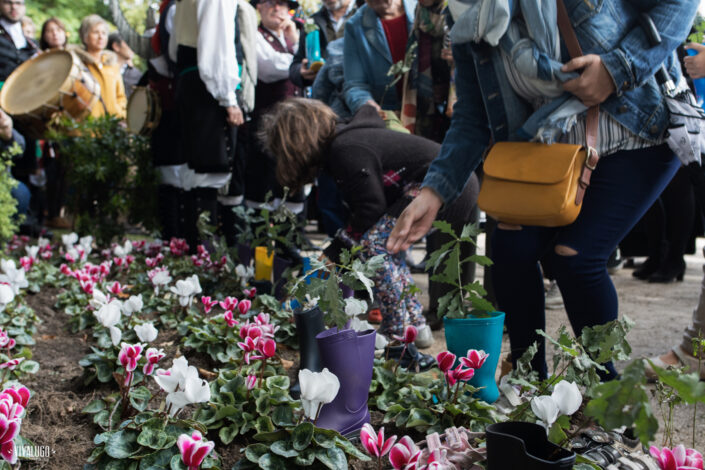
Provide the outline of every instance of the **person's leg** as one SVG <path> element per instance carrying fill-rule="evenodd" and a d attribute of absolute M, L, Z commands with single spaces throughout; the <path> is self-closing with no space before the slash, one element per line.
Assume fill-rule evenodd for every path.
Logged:
<path fill-rule="evenodd" d="M 603 157 L 593 175 L 579 216 L 574 223 L 559 230 L 552 255 L 552 264 L 571 324 L 576 335 L 580 335 L 583 328 L 606 323 L 618 317 L 618 301 L 616 291 L 606 269 L 607 259 L 619 242 L 643 215 L 656 199 L 678 169 L 679 163 L 666 144 L 646 149 L 619 152 Z M 610 372 L 602 377 L 608 379 L 617 376 L 613 366 L 610 362 L 606 366 Z"/>
<path fill-rule="evenodd" d="M 685 269 L 685 262 L 683 257 L 685 253 L 692 234 L 696 211 L 695 202 L 695 197 L 689 173 L 685 167 L 681 167 L 663 192 L 660 198 L 663 203 L 666 223 L 665 225 L 668 247 L 657 271 L 649 278 L 649 282 L 669 282 L 675 279 L 681 280 Z"/>
<path fill-rule="evenodd" d="M 17 201 L 17 215 L 27 215 L 29 211 L 31 197 L 31 193 L 28 187 L 21 181 L 17 181 L 17 185 L 11 190 L 11 194 L 13 198 Z"/>
<path fill-rule="evenodd" d="M 498 310 L 505 312 L 505 323 L 508 329 L 512 362 L 516 367 L 516 362 L 535 341 L 538 345 L 538 351 L 532 361 L 532 368 L 538 372 L 541 378 L 547 378 L 547 367 L 545 359 L 545 341 L 535 330 L 545 330 L 544 290 L 542 274 L 538 261 L 549 247 L 556 230 L 537 227 L 512 227 L 499 223 L 495 229 L 491 241 L 493 266 L 492 279 Z"/>
<path fill-rule="evenodd" d="M 648 247 L 647 259 L 637 268 L 633 271 L 632 276 L 639 279 L 646 280 L 657 271 L 661 263 L 667 245 L 665 232 L 666 220 L 663 204 L 660 197 L 658 198 L 647 211 L 643 218 L 646 229 L 647 249 Z"/>
<path fill-rule="evenodd" d="M 408 289 L 413 283 L 413 278 L 401 254 L 392 255 L 386 249 L 386 242 L 397 219 L 384 215 L 379 221 L 364 234 L 361 240 L 362 249 L 360 253 L 363 261 L 377 255 L 384 255 L 384 268 L 378 271 L 373 279 L 374 283 L 373 291 L 379 302 L 382 316 L 382 321 L 379 332 L 388 336 L 395 335 L 402 335 L 404 326 L 413 325 L 419 328 L 425 325 L 425 319 L 422 312 L 422 307 L 414 295 L 408 296 Z"/>

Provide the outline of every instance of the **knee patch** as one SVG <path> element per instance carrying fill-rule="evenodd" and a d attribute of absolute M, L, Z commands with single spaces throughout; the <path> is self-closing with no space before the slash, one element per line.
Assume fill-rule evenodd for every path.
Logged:
<path fill-rule="evenodd" d="M 560 244 L 555 246 L 554 250 L 557 255 L 562 256 L 570 257 L 578 255 L 578 252 L 574 249 L 565 245 L 560 245 Z"/>
<path fill-rule="evenodd" d="M 520 231 L 522 230 L 522 226 L 518 225 L 507 224 L 501 222 L 497 224 L 498 229 L 512 231 Z"/>

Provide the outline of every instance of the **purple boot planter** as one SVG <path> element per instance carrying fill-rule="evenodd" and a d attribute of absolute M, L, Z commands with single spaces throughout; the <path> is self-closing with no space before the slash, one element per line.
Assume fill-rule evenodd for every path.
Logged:
<path fill-rule="evenodd" d="M 350 329 L 340 330 L 333 328 L 320 333 L 316 336 L 323 366 L 338 377 L 340 384 L 340 389 L 334 401 L 322 407 L 316 426 L 322 428 L 336 430 L 345 436 L 357 434 L 364 424 L 370 422 L 370 415 L 367 404 L 373 372 L 374 351 L 376 331 L 372 330 L 360 332 Z"/>

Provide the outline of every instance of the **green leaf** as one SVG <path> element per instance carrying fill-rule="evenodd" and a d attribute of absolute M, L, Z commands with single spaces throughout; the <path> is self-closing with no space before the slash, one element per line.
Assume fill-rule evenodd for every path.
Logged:
<path fill-rule="evenodd" d="M 149 390 L 145 386 L 141 386 L 136 388 L 131 389 L 129 395 L 129 399 L 130 403 L 135 410 L 140 411 L 144 411 L 147 407 L 152 396 Z"/>
<path fill-rule="evenodd" d="M 292 407 L 287 404 L 275 406 L 271 416 L 273 423 L 277 426 L 294 426 L 294 416 Z"/>
<path fill-rule="evenodd" d="M 248 446 L 245 450 L 245 457 L 253 463 L 258 463 L 259 459 L 268 452 L 268 446 L 263 444 L 257 443 L 256 444 L 252 444 Z"/>
<path fill-rule="evenodd" d="M 238 435 L 239 431 L 239 427 L 236 423 L 231 425 L 220 428 L 219 433 L 219 437 L 223 444 L 227 445 L 231 443 L 236 436 Z"/>
<path fill-rule="evenodd" d="M 299 453 L 299 454 L 295 459 L 295 464 L 301 467 L 311 467 L 315 459 L 316 455 L 313 449 L 308 448 L 303 451 Z"/>
<path fill-rule="evenodd" d="M 168 448 L 172 446 L 176 443 L 177 437 L 169 434 L 164 427 L 164 421 L 160 418 L 152 418 L 143 424 L 141 432 L 137 438 L 137 442 L 141 445 L 157 450 Z"/>
<path fill-rule="evenodd" d="M 180 459 L 180 454 L 176 448 L 169 448 L 148 455 L 141 459 L 139 463 L 139 470 L 168 470 L 172 467 L 171 462 L 173 457 L 176 457 Z"/>
<path fill-rule="evenodd" d="M 137 442 L 137 432 L 127 429 L 123 429 L 112 434 L 107 441 L 105 447 L 106 454 L 115 459 L 126 459 L 137 452 L 139 450 L 139 446 Z"/>
<path fill-rule="evenodd" d="M 320 447 L 325 448 L 333 448 L 336 444 L 335 437 L 336 437 L 335 433 L 331 434 L 326 433 L 322 432 L 319 428 L 316 428 L 314 434 L 313 439 Z"/>
<path fill-rule="evenodd" d="M 90 414 L 94 414 L 105 409 L 107 404 L 101 399 L 93 399 L 82 411 L 83 413 Z"/>
<path fill-rule="evenodd" d="M 275 442 L 279 440 L 286 439 L 288 435 L 287 431 L 283 430 L 278 430 L 271 432 L 261 432 L 254 435 L 254 439 L 261 442 L 266 442 L 270 443 Z"/>
<path fill-rule="evenodd" d="M 26 360 L 19 364 L 19 370 L 26 373 L 34 374 L 38 372 L 40 367 L 39 363 L 35 361 L 31 360 Z"/>
<path fill-rule="evenodd" d="M 285 460 L 282 459 L 282 458 L 271 453 L 266 453 L 259 458 L 258 464 L 261 469 L 266 470 L 289 470 Z"/>
<path fill-rule="evenodd" d="M 298 456 L 299 454 L 298 450 L 293 449 L 291 443 L 288 441 L 277 441 L 270 446 L 270 451 L 275 454 L 287 458 L 292 458 Z"/>
<path fill-rule="evenodd" d="M 259 416 L 255 422 L 255 428 L 259 433 L 274 432 L 275 428 L 270 417 L 268 416 Z"/>
<path fill-rule="evenodd" d="M 303 422 L 296 427 L 292 432 L 292 440 L 294 449 L 300 451 L 308 447 L 313 437 L 314 431 L 314 425 L 309 422 Z"/>
<path fill-rule="evenodd" d="M 277 376 L 266 377 L 265 382 L 267 389 L 271 390 L 275 388 L 288 391 L 290 385 L 290 381 L 288 376 L 275 375 Z"/>
<path fill-rule="evenodd" d="M 418 428 L 422 431 L 434 424 L 435 418 L 434 416 L 428 409 L 412 408 L 410 413 L 409 418 L 406 424 L 407 427 Z"/>
<path fill-rule="evenodd" d="M 705 382 L 701 381 L 697 372 L 685 374 L 677 370 L 666 370 L 655 365 L 649 360 L 660 381 L 676 390 L 678 396 L 688 404 L 693 404 L 697 402 L 705 402 Z"/>
<path fill-rule="evenodd" d="M 347 439 L 340 435 L 335 438 L 336 446 L 349 455 L 361 461 L 370 461 L 371 457 L 361 451 Z"/>
<path fill-rule="evenodd" d="M 326 467 L 332 470 L 336 470 L 348 468 L 347 461 L 345 454 L 340 448 L 335 447 L 328 449 L 317 449 L 315 454 L 317 459 Z"/>

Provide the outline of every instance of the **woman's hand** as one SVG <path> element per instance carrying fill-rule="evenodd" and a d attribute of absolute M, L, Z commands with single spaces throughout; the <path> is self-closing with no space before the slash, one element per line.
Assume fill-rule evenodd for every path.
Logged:
<path fill-rule="evenodd" d="M 288 39 L 291 43 L 296 44 L 299 42 L 299 32 L 293 20 L 289 17 L 287 12 L 287 17 L 282 26 L 282 30 L 284 35 L 286 39 Z"/>
<path fill-rule="evenodd" d="M 396 253 L 402 250 L 406 250 L 415 242 L 422 238 L 430 229 L 443 203 L 440 197 L 430 188 L 424 187 L 416 198 L 407 206 L 398 219 L 388 239 L 386 246 L 387 250 L 391 253 Z"/>
<path fill-rule="evenodd" d="M 686 56 L 684 59 L 685 70 L 692 79 L 697 79 L 705 77 L 705 46 L 698 43 L 690 43 L 685 46 L 685 50 L 691 49 L 696 51 L 698 55 L 692 56 Z"/>
<path fill-rule="evenodd" d="M 574 95 L 588 107 L 600 104 L 606 100 L 616 89 L 614 82 L 611 76 L 604 65 L 599 55 L 593 54 L 589 54 L 584 56 L 574 58 L 560 68 L 564 72 L 581 71 L 580 76 L 563 84 L 563 88 Z"/>

